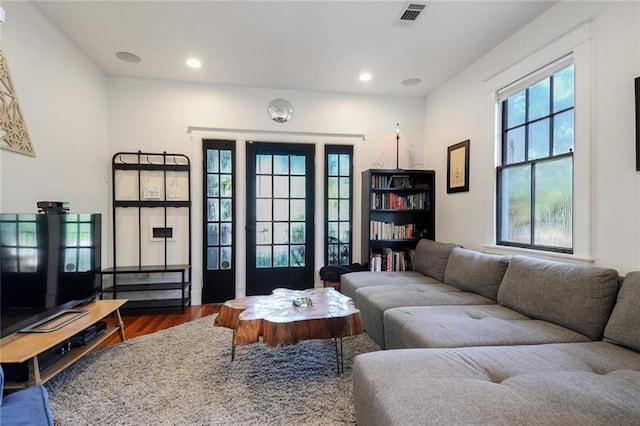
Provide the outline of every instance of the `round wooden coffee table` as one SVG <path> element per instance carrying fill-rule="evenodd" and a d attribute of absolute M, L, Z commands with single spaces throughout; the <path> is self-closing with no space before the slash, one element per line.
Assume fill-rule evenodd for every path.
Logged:
<path fill-rule="evenodd" d="M 355 308 L 351 299 L 331 288 L 315 288 L 306 290 L 275 289 L 271 295 L 263 296 L 250 296 L 225 302 L 215 320 L 215 325 L 233 329 L 232 346 L 232 361 L 235 357 L 235 346 L 259 342 L 261 336 L 263 343 L 273 346 L 283 346 L 297 343 L 302 340 L 317 339 L 334 339 L 338 372 L 344 372 L 344 357 L 342 343 L 342 337 L 362 334 L 363 330 L 359 310 Z M 296 306 L 293 301 L 298 301 L 303 305 L 308 299 L 312 303 L 307 306 Z"/>

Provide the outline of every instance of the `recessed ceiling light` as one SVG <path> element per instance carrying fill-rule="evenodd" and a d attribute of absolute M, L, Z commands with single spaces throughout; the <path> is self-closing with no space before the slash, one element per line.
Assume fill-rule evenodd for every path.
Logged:
<path fill-rule="evenodd" d="M 409 78 L 404 80 L 400 83 L 404 86 L 413 86 L 417 85 L 421 83 L 421 80 L 418 78 Z"/>
<path fill-rule="evenodd" d="M 372 79 L 372 75 L 366 71 L 359 76 L 359 80 L 362 81 L 369 81 Z"/>
<path fill-rule="evenodd" d="M 125 62 L 132 63 L 137 63 L 141 62 L 141 58 L 137 55 L 130 52 L 122 51 L 118 51 L 115 55 L 117 58 Z"/>
<path fill-rule="evenodd" d="M 186 61 L 187 66 L 188 66 L 192 68 L 199 68 L 203 65 L 201 63 L 198 59 L 192 58 L 191 58 Z"/>

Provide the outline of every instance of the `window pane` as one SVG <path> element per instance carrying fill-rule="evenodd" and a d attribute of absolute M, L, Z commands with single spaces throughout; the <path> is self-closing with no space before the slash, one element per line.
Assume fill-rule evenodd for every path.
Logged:
<path fill-rule="evenodd" d="M 271 246 L 256 246 L 256 268 L 270 268 L 272 263 L 271 252 Z"/>
<path fill-rule="evenodd" d="M 350 176 L 350 155 L 348 154 L 341 154 L 340 157 L 340 175 L 343 176 Z"/>
<path fill-rule="evenodd" d="M 275 155 L 273 156 L 274 160 L 274 174 L 289 174 L 289 156 L 285 155 Z"/>
<path fill-rule="evenodd" d="M 572 247 L 572 157 L 566 157 L 559 159 L 537 164 L 535 170 L 535 244 L 559 247 Z"/>
<path fill-rule="evenodd" d="M 272 226 L 271 222 L 256 222 L 256 244 L 272 244 Z"/>
<path fill-rule="evenodd" d="M 290 220 L 295 221 L 304 221 L 306 216 L 305 213 L 305 200 L 291 200 L 290 203 L 291 208 L 290 213 Z"/>
<path fill-rule="evenodd" d="M 337 242 L 339 241 L 338 234 L 338 223 L 334 222 L 328 224 L 328 237 L 330 242 Z"/>
<path fill-rule="evenodd" d="M 290 267 L 305 267 L 305 245 L 296 245 L 294 246 L 290 246 Z"/>
<path fill-rule="evenodd" d="M 508 131 L 506 136 L 507 140 L 506 155 L 506 164 L 509 164 L 517 162 L 521 162 L 525 160 L 525 127 L 520 127 L 509 131 Z"/>
<path fill-rule="evenodd" d="M 529 113 L 528 120 L 531 121 L 546 116 L 550 114 L 549 107 L 550 109 L 550 78 L 546 78 L 529 88 Z"/>
<path fill-rule="evenodd" d="M 231 173 L 232 171 L 232 158 L 231 151 L 229 150 L 221 150 L 220 153 L 220 172 L 223 173 Z"/>
<path fill-rule="evenodd" d="M 574 106 L 574 66 L 572 65 L 554 74 L 553 78 L 554 82 L 553 87 L 554 94 L 553 95 L 553 106 L 554 112 L 560 111 Z"/>
<path fill-rule="evenodd" d="M 328 186 L 327 191 L 329 199 L 330 198 L 338 198 L 338 182 L 339 182 L 338 178 L 330 177 L 328 180 Z"/>
<path fill-rule="evenodd" d="M 279 198 L 289 198 L 289 176 L 274 176 L 274 197 Z"/>
<path fill-rule="evenodd" d="M 290 178 L 291 184 L 291 198 L 305 198 L 306 194 L 305 181 L 306 181 L 305 177 L 293 176 Z"/>
<path fill-rule="evenodd" d="M 305 244 L 305 223 L 291 223 L 291 244 Z"/>
<path fill-rule="evenodd" d="M 268 197 L 268 198 L 272 197 L 272 177 L 264 175 L 257 175 L 256 178 L 256 193 L 257 197 Z"/>
<path fill-rule="evenodd" d="M 338 245 L 336 244 L 330 244 L 329 243 L 328 248 L 329 265 L 337 265 L 339 264 L 338 251 Z"/>
<path fill-rule="evenodd" d="M 278 222 L 273 224 L 273 231 L 274 229 L 273 240 L 274 244 L 285 244 L 289 243 L 289 223 L 284 223 Z"/>
<path fill-rule="evenodd" d="M 256 199 L 256 220 L 261 221 L 268 221 L 272 220 L 272 199 Z"/>
<path fill-rule="evenodd" d="M 554 116 L 554 122 L 553 139 L 554 143 L 553 154 L 556 155 L 573 151 L 574 147 L 574 110 L 572 109 Z"/>
<path fill-rule="evenodd" d="M 328 220 L 333 221 L 339 220 L 338 219 L 339 215 L 338 214 L 338 209 L 339 203 L 338 205 L 338 200 L 328 200 Z"/>
<path fill-rule="evenodd" d="M 229 247 L 232 243 L 232 223 L 223 223 L 221 224 L 220 225 L 220 245 L 229 245 Z"/>
<path fill-rule="evenodd" d="M 349 243 L 350 241 L 350 227 L 348 222 L 341 222 L 339 225 L 340 232 L 340 236 L 339 241 L 342 243 Z"/>
<path fill-rule="evenodd" d="M 289 221 L 289 199 L 274 199 L 274 216 L 273 220 L 280 221 Z"/>
<path fill-rule="evenodd" d="M 215 270 L 219 269 L 218 265 L 219 261 L 218 257 L 219 249 L 216 247 L 211 247 L 207 249 L 207 269 L 210 270 Z"/>
<path fill-rule="evenodd" d="M 528 160 L 531 160 L 549 156 L 549 119 L 545 119 L 531 124 L 529 128 Z"/>
<path fill-rule="evenodd" d="M 339 181 L 340 189 L 340 197 L 343 198 L 348 198 L 350 194 L 350 178 L 345 178 L 341 177 Z"/>
<path fill-rule="evenodd" d="M 291 170 L 290 174 L 293 175 L 304 175 L 305 173 L 305 161 L 306 157 L 305 156 L 295 155 L 290 156 Z"/>
<path fill-rule="evenodd" d="M 526 165 L 502 169 L 501 217 L 501 239 L 504 241 L 522 243 L 527 244 L 531 243 L 531 235 L 530 231 L 531 221 L 531 197 L 530 166 Z"/>
<path fill-rule="evenodd" d="M 338 167 L 338 158 L 339 158 L 338 154 L 328 154 L 327 159 L 328 176 L 337 176 L 339 168 Z"/>
<path fill-rule="evenodd" d="M 220 202 L 220 220 L 223 221 L 227 222 L 232 220 L 232 200 L 230 199 L 221 199 Z"/>
<path fill-rule="evenodd" d="M 211 223 L 207 225 L 207 245 L 218 245 L 219 243 L 219 227 L 218 223 Z"/>
<path fill-rule="evenodd" d="M 257 155 L 256 162 L 256 172 L 259 174 L 271 174 L 272 170 L 272 155 Z"/>
<path fill-rule="evenodd" d="M 232 195 L 232 180 L 231 175 L 221 175 L 220 178 L 220 193 L 222 197 L 231 197 Z"/>
<path fill-rule="evenodd" d="M 350 218 L 350 201 L 348 200 L 340 200 L 340 220 L 344 221 L 348 221 Z"/>
<path fill-rule="evenodd" d="M 218 159 L 219 155 L 218 154 L 219 150 L 214 150 L 208 149 L 207 152 L 207 172 L 210 173 L 218 173 L 219 169 L 218 168 Z"/>
<path fill-rule="evenodd" d="M 512 128 L 519 125 L 523 124 L 525 122 L 526 100 L 526 91 L 524 90 L 513 95 L 507 99 L 507 128 Z"/>
<path fill-rule="evenodd" d="M 348 245 L 341 244 L 340 247 L 340 264 L 343 265 L 348 265 L 350 262 L 350 246 Z"/>
<path fill-rule="evenodd" d="M 219 177 L 216 173 L 212 175 L 207 175 L 207 193 L 208 197 L 218 197 L 219 195 Z"/>
<path fill-rule="evenodd" d="M 218 199 L 208 199 L 207 201 L 208 205 L 207 212 L 207 221 L 211 222 L 214 221 L 218 221 L 219 219 L 219 208 Z"/>
<path fill-rule="evenodd" d="M 274 253 L 274 267 L 289 267 L 289 246 L 285 245 L 281 245 L 273 247 Z"/>

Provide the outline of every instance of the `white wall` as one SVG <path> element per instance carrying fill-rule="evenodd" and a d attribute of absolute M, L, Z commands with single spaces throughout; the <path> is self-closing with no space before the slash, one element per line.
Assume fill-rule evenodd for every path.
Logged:
<path fill-rule="evenodd" d="M 319 268 L 324 265 L 323 254 L 323 144 L 328 143 L 354 144 L 354 186 L 354 261 L 359 261 L 360 215 L 360 172 L 372 166 L 384 153 L 384 168 L 396 168 L 396 146 L 395 133 L 396 123 L 400 124 L 402 133 L 399 165 L 402 169 L 410 166 L 409 155 L 416 160 L 423 157 L 423 132 L 424 102 L 423 98 L 361 96 L 281 90 L 273 90 L 120 78 L 109 78 L 109 155 L 119 152 L 160 152 L 181 153 L 190 156 L 193 168 L 192 180 L 193 220 L 192 246 L 193 256 L 193 299 L 196 304 L 200 302 L 202 258 L 202 138 L 237 140 L 237 194 L 235 219 L 237 251 L 237 296 L 244 294 L 245 212 L 245 193 L 246 183 L 244 164 L 245 140 L 275 142 L 299 142 L 316 144 L 316 156 L 315 267 L 317 284 Z M 285 124 L 272 122 L 267 113 L 268 101 L 282 96 L 290 101 L 294 109 L 293 119 Z M 365 134 L 365 141 L 352 137 L 342 137 L 335 134 Z M 231 130 L 225 131 L 204 130 L 187 133 L 189 127 Z"/>
<path fill-rule="evenodd" d="M 636 2 L 561 2 L 448 82 L 427 98 L 425 113 L 425 165 L 437 171 L 437 240 L 461 243 L 468 248 L 495 251 L 495 171 L 497 151 L 495 127 L 495 90 L 501 88 L 491 86 L 518 72 L 523 76 L 542 65 L 565 46 L 574 47 L 589 62 L 576 64 L 576 115 L 580 107 L 589 119 L 587 123 L 576 118 L 576 165 L 575 193 L 576 202 L 574 232 L 579 248 L 574 256 L 563 256 L 562 260 L 588 263 L 615 268 L 622 274 L 640 268 L 640 221 L 638 215 L 640 204 L 639 177 L 635 169 L 635 159 L 633 78 L 640 75 L 640 4 Z M 470 193 L 446 194 L 446 147 L 465 139 L 471 139 Z M 586 40 L 579 41 L 575 33 L 587 34 Z M 541 256 L 541 252 L 531 251 L 526 254 Z M 511 250 L 499 250 L 513 255 Z"/>
<path fill-rule="evenodd" d="M 63 35 L 56 29 L 28 2 L 3 2 L 7 20 L 2 26 L 2 44 L 36 157 L 32 157 L 0 149 L 1 177 L 1 212 L 36 212 L 36 201 L 46 200 L 69 201 L 73 212 L 93 212 L 106 214 L 107 210 L 107 105 L 106 76 Z"/>

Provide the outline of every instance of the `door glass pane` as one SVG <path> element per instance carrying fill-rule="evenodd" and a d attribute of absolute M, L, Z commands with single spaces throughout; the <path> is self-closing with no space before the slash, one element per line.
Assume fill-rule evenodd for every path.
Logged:
<path fill-rule="evenodd" d="M 292 245 L 290 251 L 290 267 L 305 267 L 305 245 Z"/>
<path fill-rule="evenodd" d="M 272 176 L 264 175 L 257 175 L 256 178 L 256 193 L 257 197 L 272 197 Z"/>
<path fill-rule="evenodd" d="M 273 174 L 289 174 L 289 156 L 285 155 L 274 155 L 273 158 L 274 163 Z"/>
<path fill-rule="evenodd" d="M 221 150 L 220 153 L 220 172 L 223 173 L 231 173 L 232 169 L 232 158 L 231 151 L 229 150 Z"/>
<path fill-rule="evenodd" d="M 272 220 L 272 199 L 256 199 L 256 220 L 261 221 L 268 221 Z"/>
<path fill-rule="evenodd" d="M 220 245 L 226 246 L 227 245 L 231 245 L 232 243 L 232 223 L 224 223 L 220 224 Z"/>
<path fill-rule="evenodd" d="M 340 175 L 343 176 L 350 176 L 350 172 L 351 166 L 350 168 L 351 159 L 350 161 L 351 155 L 349 154 L 341 154 L 340 157 Z"/>
<path fill-rule="evenodd" d="M 256 244 L 272 244 L 272 226 L 271 222 L 258 222 L 256 225 Z"/>
<path fill-rule="evenodd" d="M 562 247 L 572 247 L 572 187 L 571 183 L 572 169 L 572 157 L 538 163 L 535 168 L 535 244 Z"/>
<path fill-rule="evenodd" d="M 343 243 L 349 243 L 350 241 L 350 224 L 347 222 L 340 222 L 339 226 L 340 232 L 340 242 Z"/>
<path fill-rule="evenodd" d="M 207 245 L 211 246 L 220 244 L 219 243 L 219 228 L 218 223 L 211 223 L 207 224 Z"/>
<path fill-rule="evenodd" d="M 219 151 L 217 150 L 207 150 L 207 172 L 210 173 L 218 173 L 219 169 L 218 167 Z"/>
<path fill-rule="evenodd" d="M 334 199 L 332 200 L 328 200 L 328 220 L 333 221 L 337 221 L 339 216 L 338 211 L 339 201 Z"/>
<path fill-rule="evenodd" d="M 296 177 L 291 177 L 291 198 L 305 198 L 306 194 L 306 180 L 304 177 L 300 177 L 294 176 Z"/>
<path fill-rule="evenodd" d="M 221 247 L 220 249 L 221 253 L 220 260 L 220 268 L 223 270 L 227 270 L 231 269 L 232 261 L 232 248 L 230 247 Z"/>
<path fill-rule="evenodd" d="M 339 217 L 341 221 L 349 221 L 350 219 L 350 202 L 347 198 L 347 200 L 340 200 L 340 215 Z"/>
<path fill-rule="evenodd" d="M 348 198 L 350 195 L 350 178 L 346 177 L 341 177 L 339 181 L 340 189 L 340 198 Z"/>
<path fill-rule="evenodd" d="M 332 177 L 328 178 L 328 186 L 327 191 L 328 195 L 326 195 L 330 198 L 338 198 L 339 179 L 336 177 Z"/>
<path fill-rule="evenodd" d="M 230 199 L 221 199 L 220 202 L 220 220 L 223 221 L 231 221 L 232 219 L 232 200 Z"/>
<path fill-rule="evenodd" d="M 257 155 L 256 160 L 256 174 L 272 174 L 272 155 Z"/>
<path fill-rule="evenodd" d="M 298 155 L 293 155 L 290 157 L 291 165 L 291 175 L 305 175 L 306 171 L 306 157 Z"/>
<path fill-rule="evenodd" d="M 274 216 L 273 220 L 280 221 L 289 221 L 289 199 L 275 199 L 274 202 Z"/>
<path fill-rule="evenodd" d="M 273 176 L 274 182 L 274 197 L 279 198 L 284 198 L 289 197 L 289 176 Z"/>
<path fill-rule="evenodd" d="M 218 247 L 209 247 L 207 250 L 207 269 L 210 270 L 215 270 L 219 269 L 218 264 L 218 255 L 219 251 Z"/>
<path fill-rule="evenodd" d="M 289 223 L 283 223 L 277 222 L 273 224 L 273 240 L 274 244 L 285 244 L 289 243 Z"/>
<path fill-rule="evenodd" d="M 338 163 L 339 159 L 339 155 L 337 154 L 328 154 L 327 158 L 327 162 L 328 176 L 337 176 L 338 174 L 339 167 Z"/>
<path fill-rule="evenodd" d="M 289 267 L 289 245 L 277 245 L 273 247 L 274 255 L 274 267 Z"/>
<path fill-rule="evenodd" d="M 271 246 L 256 246 L 256 268 L 270 268 L 272 264 L 271 251 Z"/>
<path fill-rule="evenodd" d="M 291 243 L 296 244 L 305 244 L 305 223 L 291 223 Z"/>
<path fill-rule="evenodd" d="M 531 240 L 531 169 L 529 165 L 507 168 L 502 170 L 502 177 L 501 214 L 502 222 L 501 226 L 502 240 L 506 241 L 529 244 Z"/>
<path fill-rule="evenodd" d="M 217 199 L 208 199 L 207 201 L 208 205 L 208 209 L 207 220 L 210 221 L 218 221 L 219 219 L 219 200 Z"/>
<path fill-rule="evenodd" d="M 297 221 L 304 221 L 306 216 L 305 215 L 305 200 L 290 200 L 290 204 L 291 208 L 290 213 L 290 220 Z"/>
<path fill-rule="evenodd" d="M 342 265 L 348 265 L 350 262 L 351 257 L 350 254 L 350 245 L 342 244 L 339 245 L 340 263 Z"/>
<path fill-rule="evenodd" d="M 211 174 L 207 176 L 207 196 L 210 197 L 218 197 L 219 195 L 219 175 L 215 174 Z"/>

